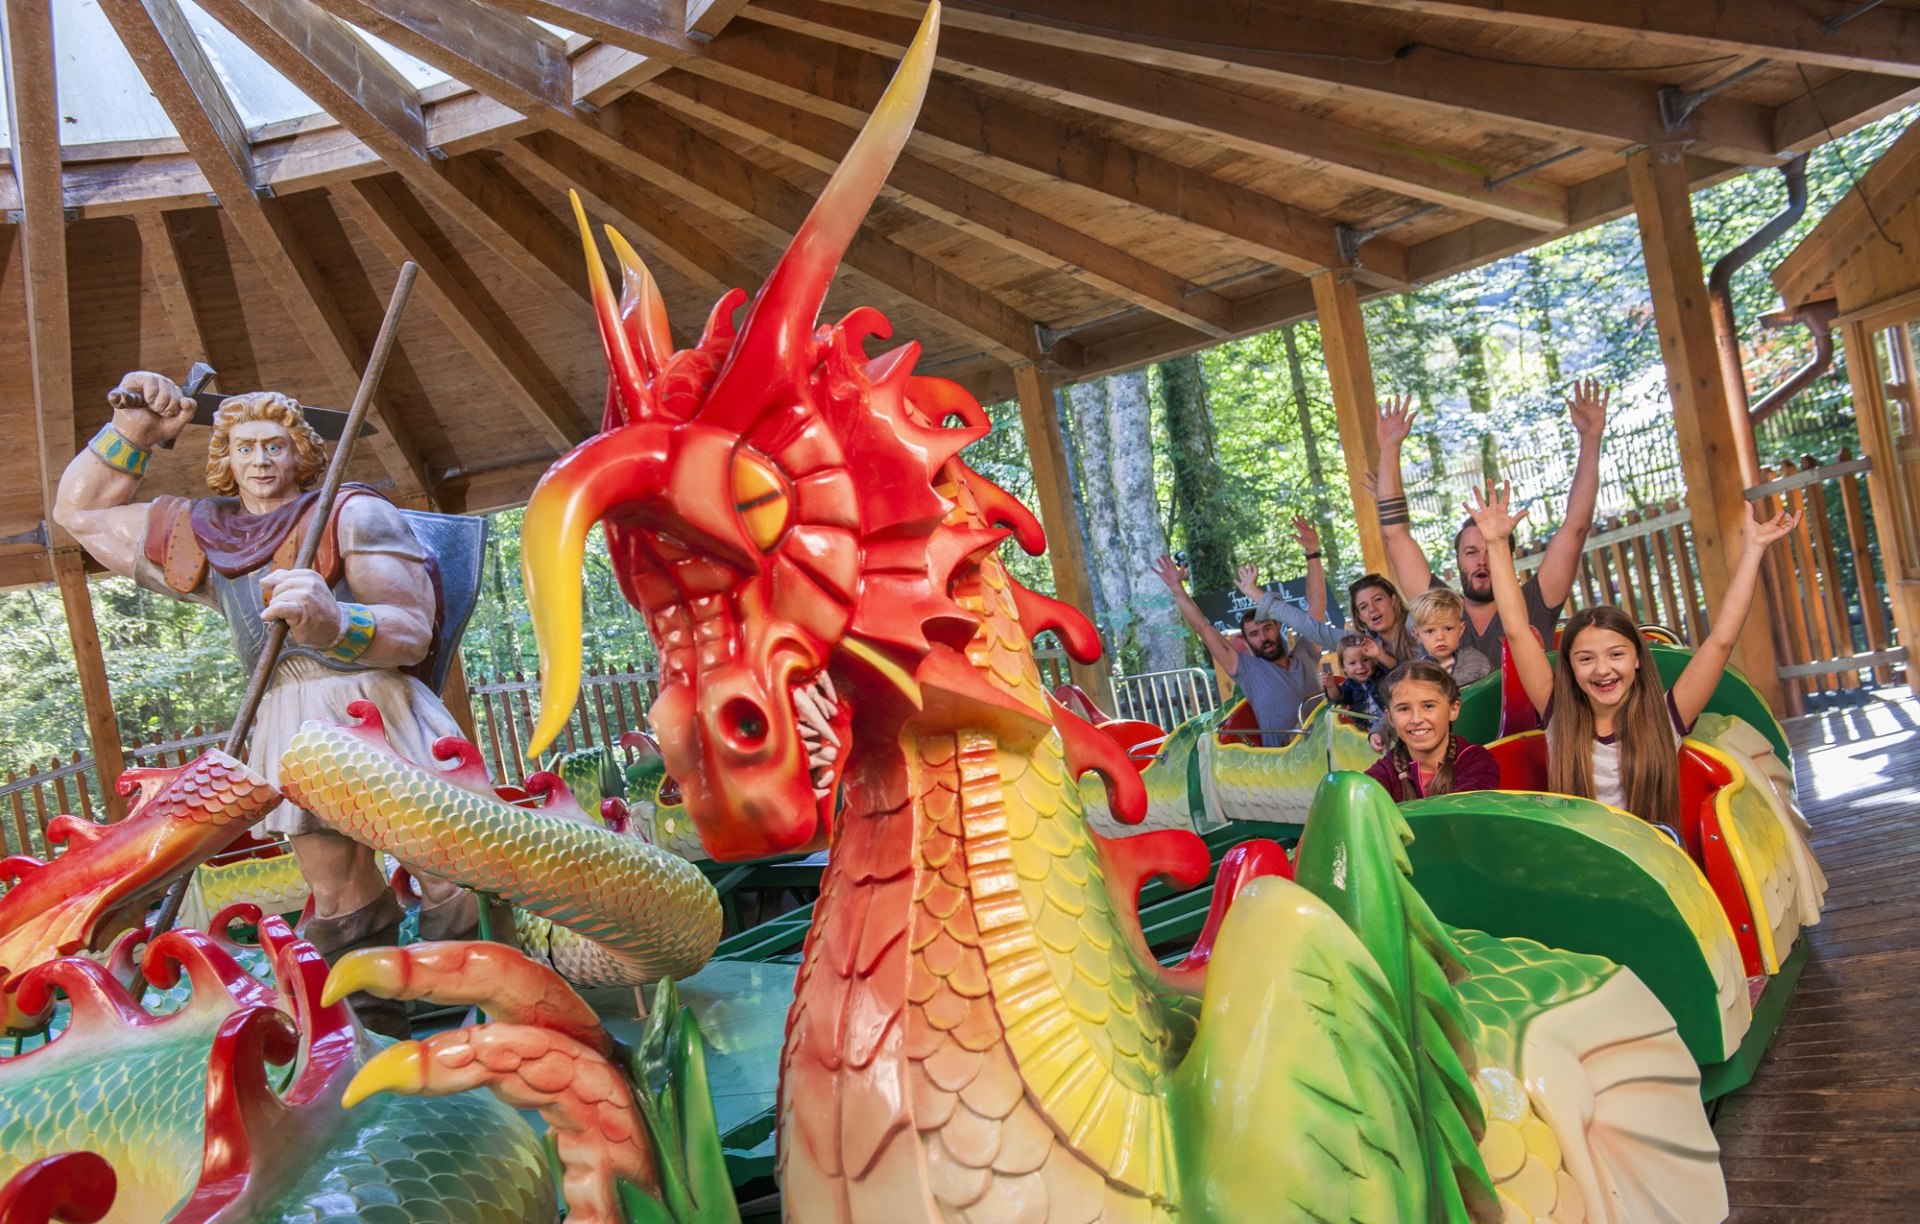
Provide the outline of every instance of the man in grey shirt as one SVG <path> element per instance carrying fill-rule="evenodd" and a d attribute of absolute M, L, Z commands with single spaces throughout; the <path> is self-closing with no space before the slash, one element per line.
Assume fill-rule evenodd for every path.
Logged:
<path fill-rule="evenodd" d="M 1331 648 L 1339 632 L 1264 591 L 1257 605 L 1242 614 L 1242 631 L 1248 650 L 1237 651 L 1203 614 L 1185 588 L 1187 570 L 1165 555 L 1152 568 L 1167 586 L 1186 623 L 1201 639 L 1213 661 L 1236 681 L 1252 708 L 1264 747 L 1280 747 L 1299 727 L 1299 707 L 1309 697 L 1320 692 L 1318 664 L 1321 647 Z M 1308 590 L 1325 591 L 1316 541 L 1308 551 Z M 1248 565 L 1240 573 L 1242 590 L 1251 583 L 1257 591 L 1257 570 Z M 1297 630 L 1291 649 L 1286 642 L 1283 625 Z"/>

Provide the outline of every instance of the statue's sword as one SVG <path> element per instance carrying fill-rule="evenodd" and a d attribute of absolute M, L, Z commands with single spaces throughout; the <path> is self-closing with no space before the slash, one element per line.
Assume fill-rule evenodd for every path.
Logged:
<path fill-rule="evenodd" d="M 337 443 L 292 569 L 307 569 L 312 567 L 346 473 L 354 443 L 360 434 L 397 335 L 398 322 L 419 270 L 410 260 L 402 265 L 382 324 L 366 366 L 350 411 L 344 415 Z M 290 629 L 286 620 L 269 623 L 267 640 L 252 675 L 247 690 L 223 748 L 228 755 L 240 759 L 252 724 Z M 189 871 L 168 891 L 154 924 L 150 940 L 168 931 L 175 921 L 193 874 Z M 207 402 L 197 398 L 196 421 Z M 226 397 L 214 396 L 215 405 Z"/>
<path fill-rule="evenodd" d="M 222 403 L 233 397 L 226 393 L 206 390 L 216 376 L 215 370 L 205 362 L 195 362 L 181 386 L 183 392 L 195 405 L 190 423 L 209 426 L 215 424 L 215 414 Z M 334 409 L 302 405 L 303 416 L 326 441 L 339 441 L 345 433 L 350 413 Z M 144 399 L 136 391 L 116 390 L 108 395 L 109 405 L 116 409 L 141 407 Z M 378 430 L 372 423 L 362 421 L 359 430 L 359 437 L 374 433 Z M 163 448 L 172 448 L 175 439 L 167 439 L 158 444 Z"/>

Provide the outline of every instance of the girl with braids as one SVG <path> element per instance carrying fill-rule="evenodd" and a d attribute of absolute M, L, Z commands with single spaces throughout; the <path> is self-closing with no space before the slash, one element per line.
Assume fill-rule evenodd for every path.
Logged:
<path fill-rule="evenodd" d="M 1383 785 L 1396 802 L 1453 793 L 1498 788 L 1500 779 L 1497 762 L 1489 751 L 1454 734 L 1452 727 L 1460 712 L 1460 690 L 1449 671 L 1430 660 L 1416 660 L 1399 666 L 1385 681 L 1386 717 L 1394 733 L 1394 745 L 1366 772 Z"/>
<path fill-rule="evenodd" d="M 1634 621 L 1616 606 L 1600 605 L 1578 611 L 1564 626 L 1557 663 L 1549 660 L 1543 646 L 1527 630 L 1526 608 L 1512 560 L 1511 534 L 1526 512 L 1509 513 L 1510 487 L 1490 488 L 1469 510 L 1487 540 L 1495 599 L 1506 628 L 1506 642 L 1523 687 L 1546 727 L 1550 786 L 1556 792 L 1592 799 L 1623 809 L 1653 824 L 1675 826 L 1679 809 L 1678 747 L 1717 688 L 1746 620 L 1765 549 L 1796 527 L 1799 516 L 1784 512 L 1770 521 L 1748 520 L 1739 560 L 1708 635 L 1669 690 L 1663 688 L 1646 642 Z"/>

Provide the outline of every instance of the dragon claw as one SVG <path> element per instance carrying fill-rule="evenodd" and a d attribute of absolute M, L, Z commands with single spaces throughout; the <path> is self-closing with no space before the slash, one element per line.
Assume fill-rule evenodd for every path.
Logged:
<path fill-rule="evenodd" d="M 384 997 L 393 997 L 402 988 L 405 976 L 398 949 L 386 948 L 369 948 L 351 952 L 339 959 L 329 972 L 322 993 L 321 1004 L 328 1007 L 352 994 L 365 991 Z"/>
<path fill-rule="evenodd" d="M 406 1041 L 386 1048 L 366 1062 L 347 1085 L 341 1103 L 343 1109 L 349 1109 L 377 1093 L 390 1092 L 406 1095 L 417 1095 L 427 1087 L 424 1047 L 420 1042 Z M 328 988 L 331 993 L 334 978 L 330 976 Z"/>

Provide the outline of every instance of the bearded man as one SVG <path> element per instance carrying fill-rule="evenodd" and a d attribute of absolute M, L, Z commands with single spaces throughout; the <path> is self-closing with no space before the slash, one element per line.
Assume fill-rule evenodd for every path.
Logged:
<path fill-rule="evenodd" d="M 347 705 L 361 699 L 378 706 L 389 743 L 415 761 L 430 762 L 433 742 L 460 729 L 424 678 L 456 647 L 445 635 L 436 566 L 398 509 L 368 486 L 344 485 L 335 503 L 313 568 L 291 568 L 320 494 L 311 488 L 327 464 L 324 444 L 295 401 L 274 391 L 229 397 L 218 408 L 205 471 L 214 498 L 133 500 L 153 448 L 178 436 L 194 416 L 194 402 L 165 376 L 139 371 L 124 377 L 113 399 L 126 404 L 62 473 L 54 519 L 108 569 L 158 593 L 211 607 L 227 618 L 240 659 L 251 671 L 266 643 L 268 621 L 286 621 L 289 633 L 251 730 L 249 765 L 276 783 L 281 754 L 304 720 L 347 722 Z M 394 944 L 404 912 L 389 888 L 375 851 L 327 828 L 287 801 L 263 821 L 265 831 L 285 836 L 313 895 L 313 911 L 302 932 L 330 962 L 356 948 Z M 475 897 L 438 878 L 420 877 L 422 939 L 461 938 L 478 926 Z M 404 1004 L 355 995 L 354 1006 L 366 1028 L 406 1037 Z"/>
<path fill-rule="evenodd" d="M 1610 392 L 1591 379 L 1575 383 L 1567 409 L 1578 440 L 1577 456 L 1563 519 L 1544 550 L 1538 567 L 1522 586 L 1530 623 L 1549 649 L 1553 648 L 1557 624 L 1578 573 L 1586 541 L 1592 529 L 1599 485 L 1601 452 Z M 1447 585 L 1433 571 L 1412 531 L 1402 472 L 1401 450 L 1412 430 L 1414 411 L 1410 395 L 1380 404 L 1376 429 L 1380 453 L 1376 492 L 1382 538 L 1400 589 L 1411 597 L 1426 590 Z M 1494 673 L 1502 670 L 1505 630 L 1495 605 L 1486 542 L 1477 524 L 1468 516 L 1453 540 L 1460 593 L 1466 606 L 1466 626 L 1458 650 L 1479 652 Z"/>
<path fill-rule="evenodd" d="M 1246 609 L 1240 617 L 1245 650 L 1238 650 L 1216 629 L 1186 590 L 1187 568 L 1165 554 L 1152 565 L 1153 572 L 1166 585 L 1183 619 L 1202 641 L 1215 665 L 1234 679 L 1250 705 L 1260 731 L 1259 742 L 1262 747 L 1283 747 L 1300 727 L 1300 705 L 1321 691 L 1318 663 L 1322 647 L 1332 647 L 1339 632 L 1263 592 L 1258 605 Z M 1316 536 L 1309 557 L 1309 588 L 1325 591 Z M 1241 585 L 1258 592 L 1257 569 L 1247 565 L 1240 572 Z M 1291 645 L 1286 641 L 1284 621 L 1297 631 Z"/>

